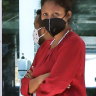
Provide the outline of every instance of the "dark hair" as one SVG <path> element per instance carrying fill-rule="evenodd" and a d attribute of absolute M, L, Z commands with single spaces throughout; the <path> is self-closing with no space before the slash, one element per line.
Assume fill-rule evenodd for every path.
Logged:
<path fill-rule="evenodd" d="M 38 9 L 36 12 L 36 18 L 37 16 L 36 22 L 38 22 L 39 26 L 42 27 L 42 23 L 41 16 L 41 9 Z"/>
<path fill-rule="evenodd" d="M 72 6 L 74 2 L 74 0 L 41 0 L 41 8 L 43 6 L 45 2 L 50 1 L 54 2 L 65 9 L 67 11 L 71 10 L 72 12 Z"/>
<path fill-rule="evenodd" d="M 36 12 L 37 15 L 41 15 L 41 9 L 38 9 Z"/>

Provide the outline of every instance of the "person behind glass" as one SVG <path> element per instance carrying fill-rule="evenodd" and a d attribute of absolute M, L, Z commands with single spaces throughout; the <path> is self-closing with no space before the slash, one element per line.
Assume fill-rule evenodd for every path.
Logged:
<path fill-rule="evenodd" d="M 46 28 L 42 27 L 41 16 L 41 9 L 38 9 L 36 13 L 37 14 L 35 18 L 34 25 L 34 29 L 35 27 L 33 34 L 33 39 L 35 43 L 40 45 L 40 46 L 45 42 L 43 41 L 49 40 L 46 42 L 51 42 L 49 41 L 53 39 L 53 37 L 44 29 Z M 30 79 L 34 78 L 32 75 L 32 71 L 34 67 L 33 64 L 31 67 L 27 72 L 24 77 L 24 78 L 21 79 L 21 92 L 23 96 L 30 96 L 28 92 L 28 88 L 29 84 L 28 86 Z M 39 78 L 43 78 L 42 79 L 46 77 L 46 75 L 47 77 L 49 73 L 39 76 Z M 70 85 L 67 87 L 70 88 Z"/>
<path fill-rule="evenodd" d="M 52 35 L 54 39 L 49 42 L 45 41 L 38 50 L 37 55 L 36 54 L 37 58 L 35 56 L 33 64 L 34 68 L 32 74 L 33 78 L 29 81 L 29 85 L 27 90 L 28 90 L 30 94 L 36 92 L 36 96 L 86 96 L 86 92 L 84 76 L 85 64 L 85 45 L 83 41 L 72 29 L 69 24 L 69 22 L 72 16 L 72 9 L 73 1 L 71 0 L 41 0 L 41 18 L 43 26 L 46 30 L 46 31 L 50 33 L 51 37 Z M 68 90 L 68 85 L 72 85 L 71 86 Z"/>
<path fill-rule="evenodd" d="M 33 39 L 35 43 L 40 45 L 44 43 L 43 42 L 46 40 L 49 40 L 53 38 L 45 29 L 46 28 L 42 27 L 41 14 L 41 9 L 38 9 L 36 13 L 37 13 L 36 18 L 35 16 L 34 26 L 35 28 L 33 34 Z"/>

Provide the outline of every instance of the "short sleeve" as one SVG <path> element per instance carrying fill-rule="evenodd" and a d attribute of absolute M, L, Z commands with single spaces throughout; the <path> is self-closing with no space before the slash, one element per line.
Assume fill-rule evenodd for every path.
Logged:
<path fill-rule="evenodd" d="M 66 47 L 62 47 L 62 48 L 58 54 L 57 59 L 52 69 L 49 77 L 45 79 L 45 80 L 40 86 L 37 91 L 37 94 L 40 94 L 37 96 L 55 96 L 56 94 L 60 94 L 65 91 L 69 84 L 70 84 L 77 74 L 79 74 L 80 70 L 80 66 L 83 66 L 85 59 L 85 45 L 80 42 L 81 43 L 76 42 L 75 44 L 75 42 L 70 44 Z"/>

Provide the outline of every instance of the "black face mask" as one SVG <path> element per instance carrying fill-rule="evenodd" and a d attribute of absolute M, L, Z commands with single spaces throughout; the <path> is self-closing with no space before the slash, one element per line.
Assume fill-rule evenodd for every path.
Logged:
<path fill-rule="evenodd" d="M 63 30 L 65 29 L 66 23 L 62 18 L 52 18 L 50 19 L 46 19 L 42 20 L 43 27 L 45 27 L 48 32 L 49 32 L 52 37 L 53 35 L 53 37 L 59 33 Z"/>

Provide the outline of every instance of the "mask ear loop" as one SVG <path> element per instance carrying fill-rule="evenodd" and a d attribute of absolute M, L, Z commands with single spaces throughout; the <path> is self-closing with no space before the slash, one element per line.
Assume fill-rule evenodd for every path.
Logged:
<path fill-rule="evenodd" d="M 38 31 L 42 29 L 43 28 L 41 27 L 36 30 Z"/>
<path fill-rule="evenodd" d="M 40 36 L 39 37 L 39 38 L 43 37 L 46 33 L 45 33 Z M 38 31 L 42 29 L 42 27 L 38 29 Z"/>
<path fill-rule="evenodd" d="M 38 37 L 40 38 L 44 36 L 45 34 L 45 33 L 40 36 Z"/>
<path fill-rule="evenodd" d="M 64 19 L 67 14 L 67 13 L 60 19 L 63 19 L 66 23 L 67 25 L 68 23 L 68 22 L 64 20 Z"/>
<path fill-rule="evenodd" d="M 67 14 L 67 13 L 61 18 L 62 20 Z"/>

